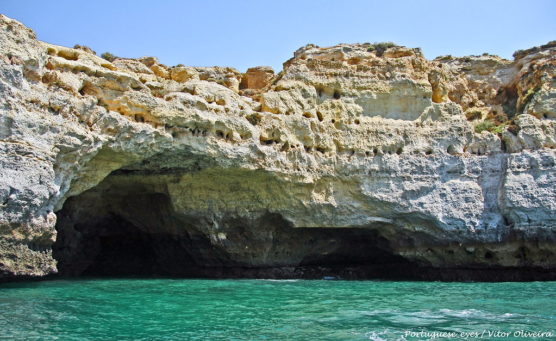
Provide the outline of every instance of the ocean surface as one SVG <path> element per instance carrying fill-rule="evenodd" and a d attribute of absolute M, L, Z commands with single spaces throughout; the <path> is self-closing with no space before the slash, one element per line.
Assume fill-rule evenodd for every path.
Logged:
<path fill-rule="evenodd" d="M 193 280 L 171 279 L 82 279 L 2 284 L 0 288 L 0 339 L 13 340 L 410 340 L 451 339 L 556 340 L 556 282 L 504 283 L 463 283 L 417 282 L 306 280 Z"/>

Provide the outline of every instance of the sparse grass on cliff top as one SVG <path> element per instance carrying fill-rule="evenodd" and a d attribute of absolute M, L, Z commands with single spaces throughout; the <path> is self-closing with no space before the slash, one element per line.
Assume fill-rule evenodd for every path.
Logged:
<path fill-rule="evenodd" d="M 384 52 L 385 51 L 389 48 L 399 46 L 392 42 L 381 42 L 377 43 L 373 43 L 366 51 L 371 52 L 375 51 L 377 56 L 382 56 Z"/>
<path fill-rule="evenodd" d="M 539 47 L 537 46 L 527 49 L 523 50 L 523 49 L 518 50 L 513 53 L 513 56 L 516 60 L 524 57 L 529 54 L 538 52 L 543 49 L 546 49 L 556 47 L 556 40 L 553 40 Z"/>
<path fill-rule="evenodd" d="M 89 47 L 84 45 L 76 44 L 75 44 L 73 48 L 76 49 L 82 50 L 92 54 L 96 55 L 96 52 Z"/>
<path fill-rule="evenodd" d="M 114 61 L 118 57 L 114 55 L 109 52 L 105 52 L 101 54 L 101 57 L 106 60 L 110 62 Z"/>

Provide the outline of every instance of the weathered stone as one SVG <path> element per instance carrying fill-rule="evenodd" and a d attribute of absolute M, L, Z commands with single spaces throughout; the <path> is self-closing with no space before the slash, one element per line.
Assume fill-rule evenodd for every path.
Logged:
<path fill-rule="evenodd" d="M 170 75 L 172 80 L 182 83 L 187 81 L 191 79 L 198 79 L 198 74 L 194 68 L 190 67 L 175 67 L 170 69 Z"/>
<path fill-rule="evenodd" d="M 556 132 L 554 95 L 555 47 L 539 48 L 510 61 L 490 56 L 426 60 L 419 51 L 389 44 L 343 44 L 327 48 L 308 45 L 298 50 L 275 79 L 266 68 L 242 75 L 257 92 L 239 92 L 241 73 L 232 68 L 164 67 L 153 58 L 104 60 L 85 50 L 65 48 L 37 41 L 33 32 L 16 21 L 0 15 L 0 255 L 0 278 L 56 274 L 112 273 L 126 270 L 178 275 L 229 274 L 225 269 L 285 269 L 283 275 L 302 276 L 305 267 L 336 266 L 346 270 L 350 265 L 378 266 L 367 275 L 399 273 L 401 269 L 534 269 L 549 274 L 556 269 Z M 474 132 L 478 124 L 499 114 L 513 121 L 498 132 Z"/>
<path fill-rule="evenodd" d="M 267 66 L 260 66 L 258 67 L 249 68 L 243 76 L 240 84 L 240 88 L 245 89 L 262 89 L 270 85 L 270 83 L 274 76 L 274 72 L 272 68 Z"/>

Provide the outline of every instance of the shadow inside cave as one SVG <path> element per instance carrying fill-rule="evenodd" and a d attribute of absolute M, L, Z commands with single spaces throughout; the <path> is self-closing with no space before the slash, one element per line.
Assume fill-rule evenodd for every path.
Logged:
<path fill-rule="evenodd" d="M 556 272 L 550 268 L 528 267 L 503 267 L 495 265 L 479 265 L 435 267 L 410 261 L 396 254 L 390 247 L 391 243 L 374 229 L 364 228 L 294 228 L 290 222 L 278 213 L 266 212 L 251 212 L 242 215 L 235 212 L 177 212 L 167 192 L 168 181 L 176 181 L 170 177 L 161 177 L 117 171 L 111 174 L 97 186 L 67 200 L 61 210 L 57 212 L 57 239 L 53 247 L 53 255 L 57 262 L 59 276 L 66 277 L 91 276 L 97 277 L 110 276 L 205 278 L 331 278 L 354 279 L 475 281 L 523 281 L 556 279 Z"/>
<path fill-rule="evenodd" d="M 293 228 L 290 223 L 279 214 L 260 211 L 255 219 L 231 214 L 205 216 L 188 212 L 179 213 L 174 210 L 164 185 L 119 172 L 109 176 L 97 186 L 77 196 L 69 198 L 58 213 L 57 227 L 58 236 L 53 248 L 53 254 L 58 263 L 59 275 L 68 277 L 81 276 L 165 276 L 211 278 L 318 278 L 327 277 L 356 279 L 373 278 L 405 278 L 412 267 L 411 263 L 389 251 L 388 242 L 373 230 L 361 228 Z"/>

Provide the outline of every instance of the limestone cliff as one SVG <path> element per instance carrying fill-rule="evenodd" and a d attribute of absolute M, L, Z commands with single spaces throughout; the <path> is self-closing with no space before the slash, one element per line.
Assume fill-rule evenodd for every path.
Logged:
<path fill-rule="evenodd" d="M 244 74 L 228 67 L 168 67 L 151 58 L 104 60 L 85 48 L 68 48 L 37 41 L 32 31 L 16 21 L 0 15 L 0 278 L 15 278 L 29 276 L 97 274 L 153 274 L 190 276 L 319 276 L 326 273 L 348 277 L 556 279 L 556 43 L 517 53 L 513 62 L 492 55 L 426 60 L 419 50 L 387 44 L 338 45 L 324 49 L 310 44 L 298 50 L 277 75 L 268 67 L 251 68 Z"/>

